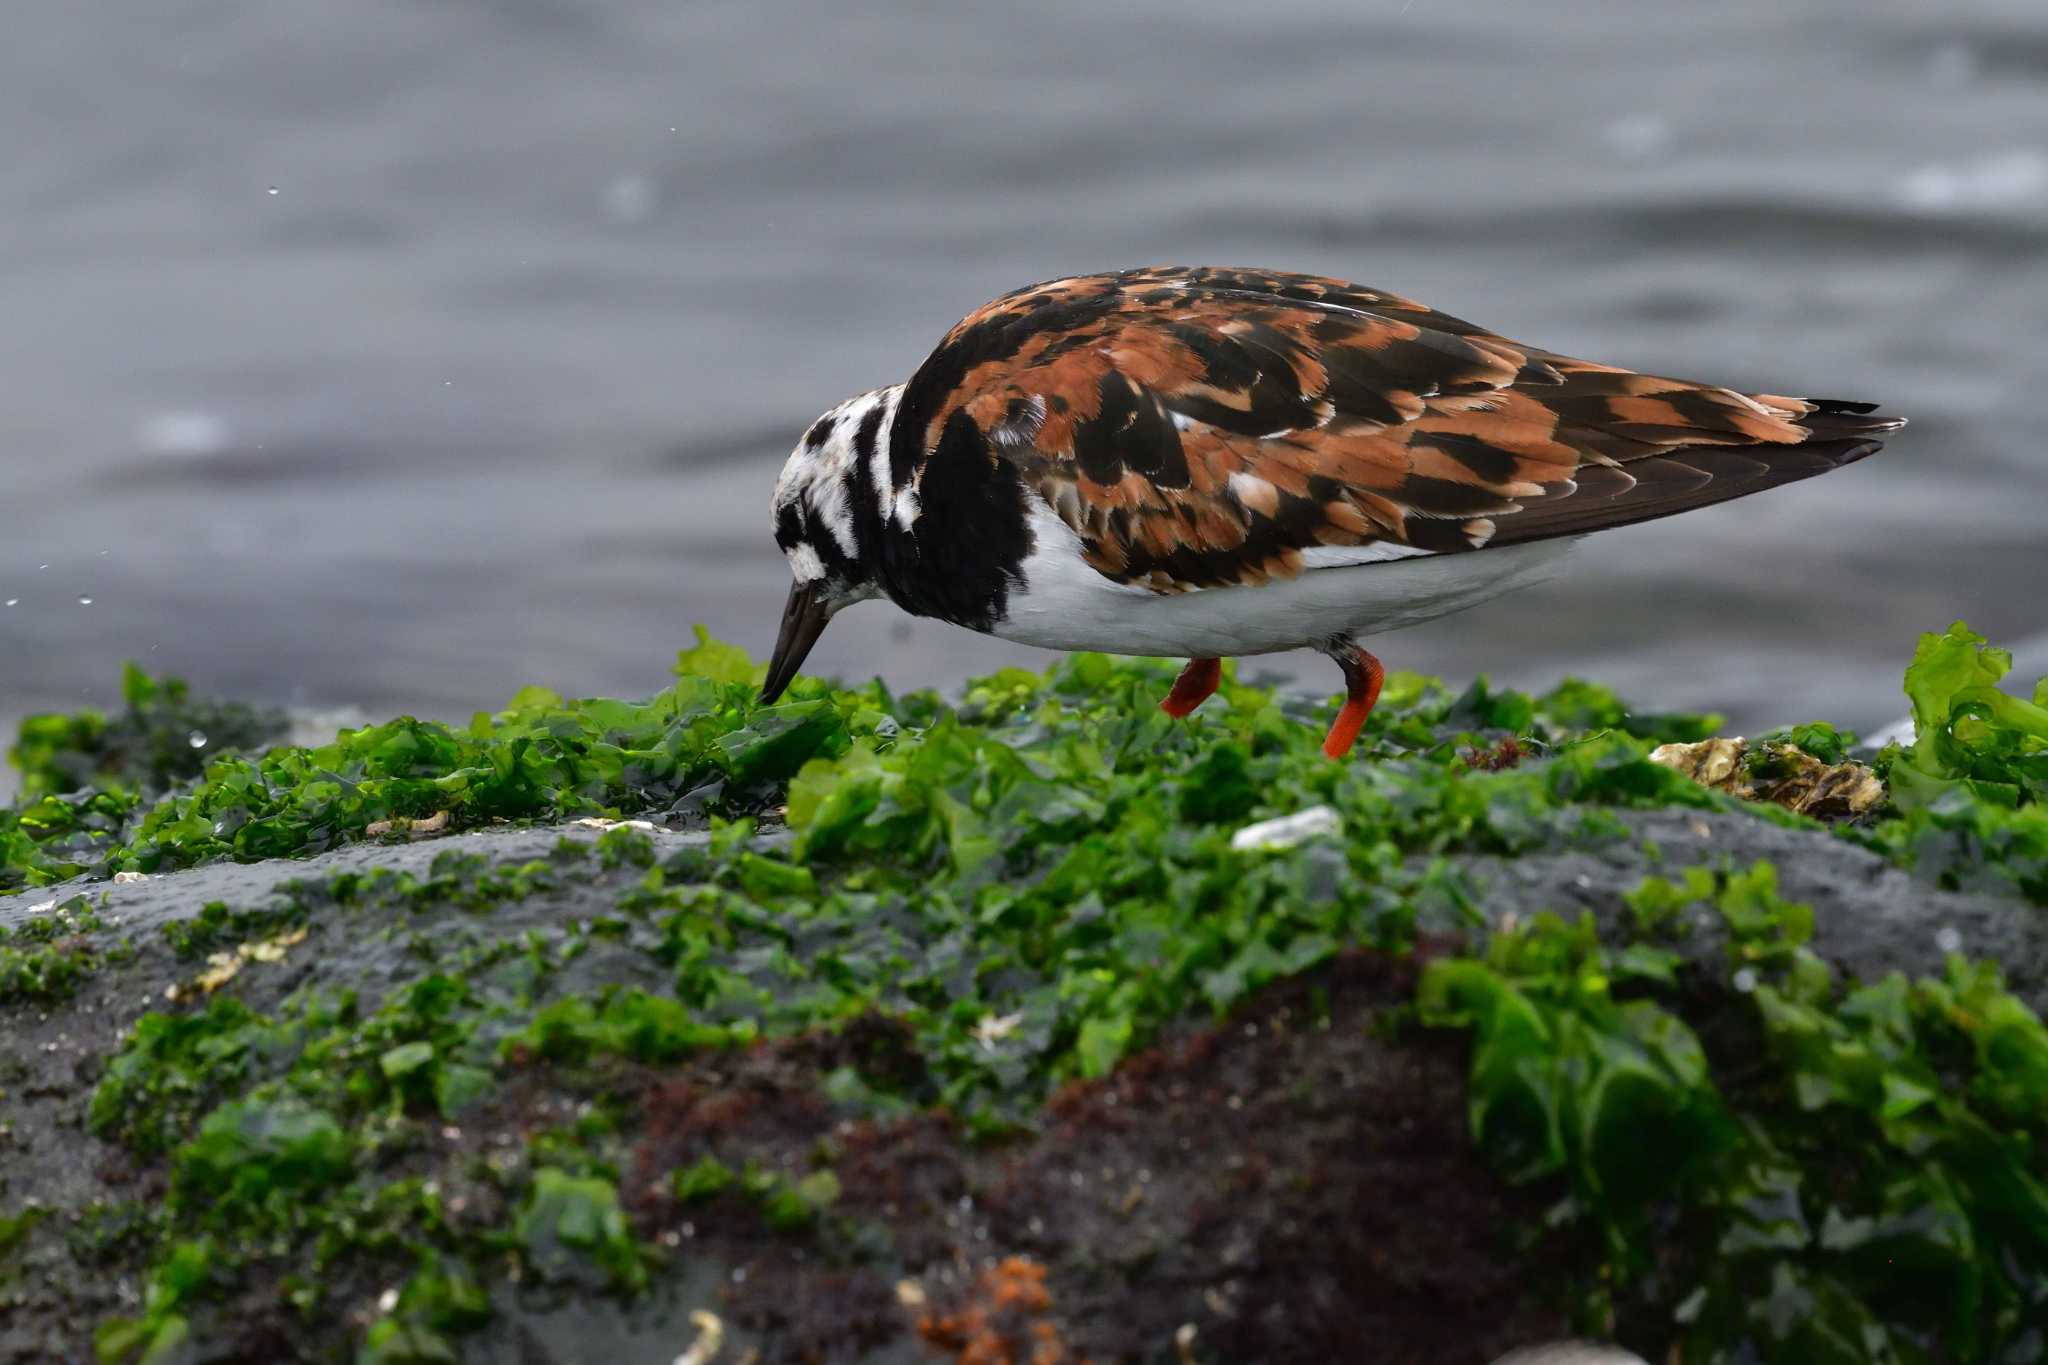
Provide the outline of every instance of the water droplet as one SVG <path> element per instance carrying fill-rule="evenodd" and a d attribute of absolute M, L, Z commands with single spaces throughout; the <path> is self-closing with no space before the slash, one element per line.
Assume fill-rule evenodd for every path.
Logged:
<path fill-rule="evenodd" d="M 38 564 L 38 570 L 41 571 L 47 570 L 50 566 L 48 563 Z"/>
<path fill-rule="evenodd" d="M 1735 973 L 1733 979 L 1733 986 L 1738 992 L 1746 994 L 1751 993 L 1755 990 L 1758 984 L 1757 974 L 1753 969 L 1745 967 Z"/>
<path fill-rule="evenodd" d="M 90 595 L 81 595 L 78 599 L 80 606 L 88 606 L 92 604 L 94 600 Z"/>
<path fill-rule="evenodd" d="M 1953 926 L 1945 926 L 1936 933 L 1936 945 L 1945 955 L 1959 952 L 1962 945 L 1962 935 Z"/>
<path fill-rule="evenodd" d="M 443 387 L 452 387 L 453 381 L 452 380 L 443 380 Z"/>
<path fill-rule="evenodd" d="M 5 607 L 13 607 L 19 604 L 20 598 L 10 598 L 5 600 Z"/>
<path fill-rule="evenodd" d="M 208 742 L 208 736 L 202 731 L 195 729 L 188 734 L 188 742 L 191 748 L 198 749 L 205 747 Z"/>
<path fill-rule="evenodd" d="M 267 186 L 267 194 L 273 197 L 277 196 L 281 193 L 279 187 L 274 185 Z"/>
<path fill-rule="evenodd" d="M 107 557 L 110 553 L 110 549 L 103 549 L 98 552 L 98 557 Z"/>

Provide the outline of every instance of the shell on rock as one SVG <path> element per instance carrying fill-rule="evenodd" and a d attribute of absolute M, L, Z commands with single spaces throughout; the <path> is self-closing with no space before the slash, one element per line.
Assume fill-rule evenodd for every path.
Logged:
<path fill-rule="evenodd" d="M 1868 766 L 1850 761 L 1830 765 L 1794 745 L 1781 743 L 1752 744 L 1741 737 L 1721 737 L 1693 743 L 1668 743 L 1652 751 L 1650 760 L 1679 771 L 1700 784 L 1746 800 L 1768 801 L 1804 815 L 1825 819 L 1847 819 L 1865 814 L 1885 800 L 1884 786 Z"/>

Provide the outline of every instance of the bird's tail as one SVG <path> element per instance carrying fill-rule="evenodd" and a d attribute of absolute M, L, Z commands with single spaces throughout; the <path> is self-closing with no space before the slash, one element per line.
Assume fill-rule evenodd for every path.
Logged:
<path fill-rule="evenodd" d="M 1874 437 L 1898 430 L 1906 425 L 1906 418 L 1874 415 L 1877 407 L 1875 403 L 1829 399 L 1797 399 L 1758 394 L 1758 399 L 1766 404 L 1797 409 L 1804 406 L 1808 411 L 1789 419 L 1796 425 L 1805 429 L 1814 441 L 1850 440 L 1860 437 Z"/>

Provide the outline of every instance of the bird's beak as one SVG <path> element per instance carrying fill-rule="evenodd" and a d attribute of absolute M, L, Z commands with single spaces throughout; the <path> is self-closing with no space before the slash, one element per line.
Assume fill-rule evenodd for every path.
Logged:
<path fill-rule="evenodd" d="M 792 584 L 760 699 L 765 704 L 774 702 L 790 683 L 831 617 L 832 611 L 818 584 L 801 582 Z"/>

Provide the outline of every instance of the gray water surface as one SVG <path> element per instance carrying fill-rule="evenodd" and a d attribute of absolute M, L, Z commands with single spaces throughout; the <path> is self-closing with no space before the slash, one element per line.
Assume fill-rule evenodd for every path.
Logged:
<path fill-rule="evenodd" d="M 2048 630 L 2048 455 L 2038 431 L 2048 307 L 2048 13 L 2034 0 L 1680 3 L 1049 3 L 1018 7 L 442 0 L 436 3 L 160 0 L 146 6 L 25 6 L 0 52 L 0 602 L 0 714 L 113 702 L 124 657 L 248 698 L 461 716 L 533 681 L 575 694 L 651 692 L 695 621 L 765 652 L 787 582 L 765 515 L 775 471 L 810 418 L 848 392 L 904 378 L 956 317 L 1007 287 L 1059 274 L 1162 260 L 1324 271 L 1387 287 L 1564 352 L 1758 389 L 1879 400 L 1914 423 L 1878 460 L 1762 497 L 1593 538 L 1563 581 L 1375 645 L 1389 664 L 1536 686 L 1578 671 L 1662 705 L 1718 704 L 1741 726 L 1819 716 L 1870 726 L 1898 712 L 1897 676 L 1915 633 L 1959 617 L 2008 640 Z M 936 685 L 1038 654 L 872 605 L 841 618 L 813 656 L 817 669 Z M 1333 689 L 1322 660 L 1279 658 Z"/>

